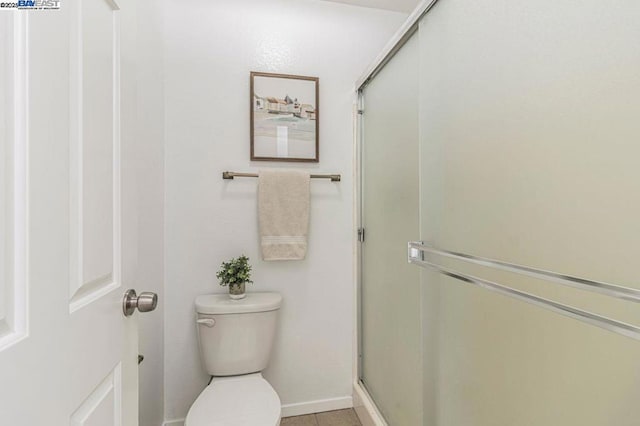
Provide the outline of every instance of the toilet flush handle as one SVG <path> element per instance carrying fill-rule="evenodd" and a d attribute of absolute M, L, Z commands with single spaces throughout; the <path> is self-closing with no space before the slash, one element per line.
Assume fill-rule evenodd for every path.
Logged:
<path fill-rule="evenodd" d="M 198 319 L 196 323 L 204 325 L 210 328 L 214 326 L 215 324 L 215 320 L 210 318 L 205 318 L 207 319 Z"/>

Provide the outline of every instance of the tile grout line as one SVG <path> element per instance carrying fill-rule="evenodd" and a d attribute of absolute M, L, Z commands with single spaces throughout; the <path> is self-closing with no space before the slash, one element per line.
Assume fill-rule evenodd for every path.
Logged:
<path fill-rule="evenodd" d="M 293 419 L 286 422 L 286 426 L 320 426 L 323 424 L 326 426 L 363 426 L 352 408 L 350 409 L 334 410 L 334 411 L 315 413 L 311 413 L 304 415 L 287 417 L 283 419 Z M 331 416 L 332 414 L 339 416 L 327 419 L 326 418 L 327 415 Z M 323 422 L 321 418 L 325 418 Z"/>

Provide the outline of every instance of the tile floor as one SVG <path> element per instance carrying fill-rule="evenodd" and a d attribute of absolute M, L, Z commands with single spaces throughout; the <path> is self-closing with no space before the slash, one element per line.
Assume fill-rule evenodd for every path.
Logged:
<path fill-rule="evenodd" d="M 345 409 L 343 410 L 339 410 L 307 415 L 284 418 L 281 421 L 281 426 L 362 426 L 354 410 L 352 409 Z"/>

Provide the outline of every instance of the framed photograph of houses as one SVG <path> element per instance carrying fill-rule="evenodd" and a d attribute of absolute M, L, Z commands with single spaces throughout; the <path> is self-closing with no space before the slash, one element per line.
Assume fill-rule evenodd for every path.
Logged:
<path fill-rule="evenodd" d="M 319 78 L 291 75 L 250 72 L 251 122 L 251 142 L 250 146 L 251 160 L 269 161 L 319 162 L 319 97 Z"/>

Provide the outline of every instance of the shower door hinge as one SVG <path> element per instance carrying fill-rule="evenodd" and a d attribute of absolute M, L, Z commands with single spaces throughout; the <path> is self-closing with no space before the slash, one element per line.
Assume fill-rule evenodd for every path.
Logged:
<path fill-rule="evenodd" d="M 363 228 L 359 228 L 357 232 L 358 234 L 358 241 L 360 242 L 364 242 L 365 240 L 365 229 Z"/>

